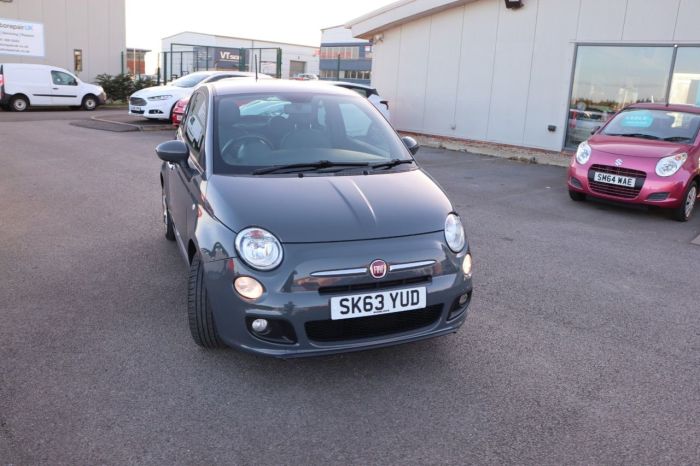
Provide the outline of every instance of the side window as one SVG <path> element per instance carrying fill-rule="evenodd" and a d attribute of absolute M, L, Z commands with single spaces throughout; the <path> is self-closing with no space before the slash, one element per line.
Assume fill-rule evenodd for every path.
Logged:
<path fill-rule="evenodd" d="M 193 95 L 186 118 L 186 122 L 184 130 L 184 135 L 187 143 L 194 154 L 200 166 L 204 167 L 204 153 L 203 148 L 206 130 L 207 102 L 206 96 L 202 93 L 197 92 Z"/>
<path fill-rule="evenodd" d="M 370 118 L 359 108 L 353 104 L 345 103 L 339 104 L 339 108 L 343 121 L 346 135 L 349 137 L 362 137 L 367 136 L 372 122 Z"/>
<path fill-rule="evenodd" d="M 72 85 L 70 86 L 78 85 L 76 79 L 72 76 L 66 73 L 58 71 L 52 70 L 51 73 L 53 84 L 58 85 Z"/>

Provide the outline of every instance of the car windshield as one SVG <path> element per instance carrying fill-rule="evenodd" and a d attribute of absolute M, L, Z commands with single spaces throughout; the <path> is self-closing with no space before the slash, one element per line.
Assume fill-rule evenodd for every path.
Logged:
<path fill-rule="evenodd" d="M 370 103 L 358 96 L 310 93 L 305 91 L 263 94 L 227 95 L 217 97 L 215 104 L 214 153 L 213 172 L 221 174 L 268 174 L 312 170 L 326 172 L 337 172 L 371 166 L 381 166 L 383 170 L 408 170 L 412 167 L 410 154 L 392 128 Z"/>
<path fill-rule="evenodd" d="M 187 88 L 194 87 L 209 76 L 211 75 L 207 73 L 194 73 L 182 77 L 175 80 L 170 83 L 170 85 L 178 87 Z"/>
<path fill-rule="evenodd" d="M 615 116 L 605 128 L 603 134 L 611 136 L 619 136 L 673 142 L 690 143 L 694 141 L 700 127 L 700 115 L 691 113 L 672 111 L 648 109 L 631 109 L 622 112 Z"/>

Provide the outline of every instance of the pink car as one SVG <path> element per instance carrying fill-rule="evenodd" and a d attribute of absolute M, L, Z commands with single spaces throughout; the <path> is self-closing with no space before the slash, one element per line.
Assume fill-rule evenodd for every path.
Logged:
<path fill-rule="evenodd" d="M 657 206 L 670 209 L 674 218 L 680 221 L 687 221 L 691 216 L 697 199 L 700 180 L 699 158 L 700 154 L 700 107 L 687 105 L 635 104 L 620 111 L 591 137 L 580 144 L 568 170 L 568 185 L 570 197 L 576 201 L 583 201 L 588 196 L 620 202 Z"/>
<path fill-rule="evenodd" d="M 172 113 L 172 123 L 176 128 L 180 126 L 184 112 L 190 99 L 189 95 L 188 97 L 183 98 L 178 101 L 173 108 Z"/>

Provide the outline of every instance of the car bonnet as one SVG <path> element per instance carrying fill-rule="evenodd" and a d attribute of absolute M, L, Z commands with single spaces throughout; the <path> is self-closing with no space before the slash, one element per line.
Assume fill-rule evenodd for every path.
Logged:
<path fill-rule="evenodd" d="M 443 230 L 446 216 L 452 211 L 451 203 L 433 180 L 420 170 L 367 175 L 349 176 L 237 176 L 214 175 L 207 188 L 207 198 L 217 218 L 235 232 L 251 226 L 264 228 L 276 235 L 284 243 L 307 243 L 362 240 L 414 235 Z"/>

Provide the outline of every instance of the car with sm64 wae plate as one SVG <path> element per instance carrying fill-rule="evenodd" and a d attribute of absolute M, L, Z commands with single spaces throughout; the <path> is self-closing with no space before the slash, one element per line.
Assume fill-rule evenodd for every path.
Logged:
<path fill-rule="evenodd" d="M 568 172 L 568 186 L 570 197 L 576 201 L 583 201 L 588 196 L 619 202 L 666 208 L 677 221 L 688 221 L 692 215 L 699 194 L 700 180 L 700 108 L 688 105 L 672 105 L 647 103 L 629 106 L 618 113 L 590 138 L 580 144 L 576 153 L 572 158 Z"/>
<path fill-rule="evenodd" d="M 159 145 L 156 151 L 162 162 L 161 175 L 163 220 L 166 238 L 175 241 L 189 269 L 188 302 L 189 325 L 194 342 L 206 348 L 232 346 L 249 352 L 280 357 L 315 355 L 369 349 L 453 333 L 464 323 L 472 294 L 472 260 L 462 220 L 441 188 L 418 165 L 412 156 L 419 148 L 412 138 L 401 139 L 373 105 L 352 91 L 322 84 L 312 85 L 292 81 L 222 82 L 200 86 L 192 96 L 176 139 Z"/>

